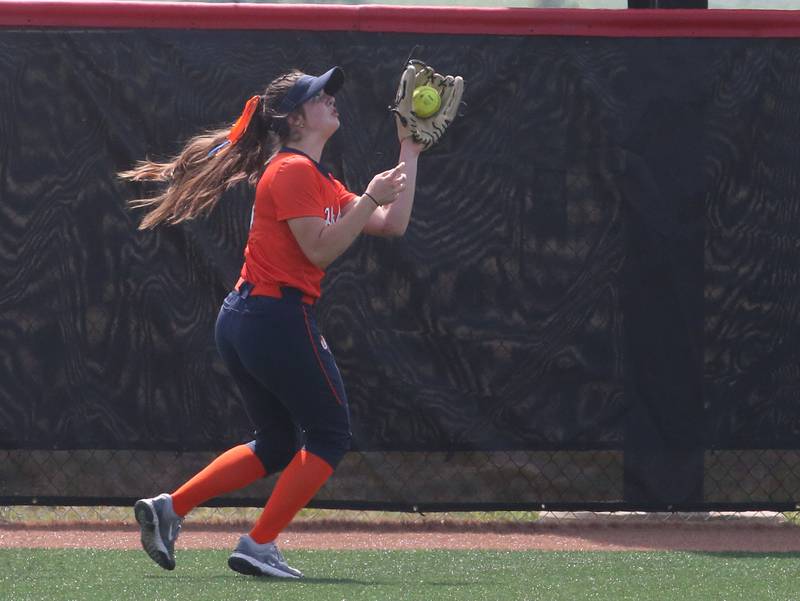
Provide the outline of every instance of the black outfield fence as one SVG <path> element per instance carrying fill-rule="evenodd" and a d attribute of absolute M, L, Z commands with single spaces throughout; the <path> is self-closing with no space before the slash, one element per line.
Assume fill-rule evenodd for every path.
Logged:
<path fill-rule="evenodd" d="M 397 153 L 395 126 L 386 109 L 410 49 L 442 71 L 466 77 L 465 107 L 441 144 L 421 158 L 416 205 L 407 235 L 396 240 L 362 238 L 330 270 L 317 314 L 345 378 L 353 416 L 354 449 L 314 502 L 319 507 L 421 510 L 496 509 L 793 509 L 800 498 L 800 203 L 800 18 L 791 13 L 681 13 L 582 11 L 492 10 L 213 5 L 203 8 L 88 4 L 20 16 L 20 4 L 10 3 L 0 13 L 0 201 L 0 503 L 113 504 L 172 489 L 217 453 L 250 437 L 234 387 L 213 345 L 213 324 L 221 300 L 236 280 L 250 217 L 251 191 L 232 190 L 209 220 L 142 233 L 126 201 L 148 190 L 114 178 L 138 158 L 170 156 L 197 130 L 234 120 L 247 97 L 292 65 L 316 73 L 338 63 L 349 77 L 337 101 L 343 124 L 322 160 L 352 190 L 361 193 L 373 174 L 394 164 Z M 261 504 L 272 480 L 221 500 L 224 505 Z"/>

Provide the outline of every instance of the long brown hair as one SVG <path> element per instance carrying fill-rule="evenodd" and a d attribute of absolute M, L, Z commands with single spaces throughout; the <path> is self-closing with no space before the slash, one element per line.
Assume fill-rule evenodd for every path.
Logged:
<path fill-rule="evenodd" d="M 281 100 L 303 73 L 297 70 L 292 70 L 271 82 L 259 98 L 255 112 L 241 138 L 234 144 L 226 144 L 231 128 L 213 129 L 192 137 L 178 154 L 166 162 L 140 161 L 130 170 L 117 173 L 120 178 L 132 181 L 150 181 L 167 182 L 167 187 L 159 195 L 128 201 L 131 207 L 148 209 L 138 229 L 150 229 L 162 223 L 175 224 L 206 214 L 212 210 L 225 190 L 245 180 L 252 186 L 256 185 L 268 162 L 289 137 L 288 115 L 277 110 Z"/>

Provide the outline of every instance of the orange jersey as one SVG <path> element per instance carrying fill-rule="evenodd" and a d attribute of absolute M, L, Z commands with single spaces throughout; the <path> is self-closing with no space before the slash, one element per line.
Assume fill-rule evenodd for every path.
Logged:
<path fill-rule="evenodd" d="M 319 299 L 321 282 L 325 272 L 316 266 L 306 257 L 290 229 L 287 220 L 302 217 L 318 217 L 333 225 L 339 218 L 343 208 L 357 196 L 346 189 L 344 185 L 330 175 L 325 173 L 315 161 L 299 151 L 283 148 L 269 163 L 257 186 L 251 226 L 245 250 L 245 259 L 240 278 L 253 284 L 255 290 L 276 290 L 282 287 L 296 288 L 312 299 Z"/>

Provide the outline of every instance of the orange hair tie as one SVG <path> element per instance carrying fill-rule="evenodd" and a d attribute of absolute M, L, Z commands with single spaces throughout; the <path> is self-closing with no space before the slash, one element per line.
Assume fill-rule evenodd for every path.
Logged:
<path fill-rule="evenodd" d="M 242 113 L 233 126 L 228 136 L 228 139 L 232 145 L 236 144 L 244 134 L 247 129 L 260 101 L 260 96 L 252 96 L 247 102 Z"/>

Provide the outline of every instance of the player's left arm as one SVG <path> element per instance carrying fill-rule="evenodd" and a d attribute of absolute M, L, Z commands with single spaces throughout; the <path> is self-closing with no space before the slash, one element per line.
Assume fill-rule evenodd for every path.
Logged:
<path fill-rule="evenodd" d="M 405 186 L 396 201 L 387 206 L 376 208 L 362 231 L 367 234 L 380 237 L 398 237 L 404 235 L 409 222 L 414 200 L 416 183 L 418 158 L 424 147 L 409 138 L 405 138 L 400 145 L 400 156 L 397 163 L 404 163 Z M 361 198 L 343 207 L 343 216 L 360 202 L 372 203 L 368 196 L 362 196 Z"/>

